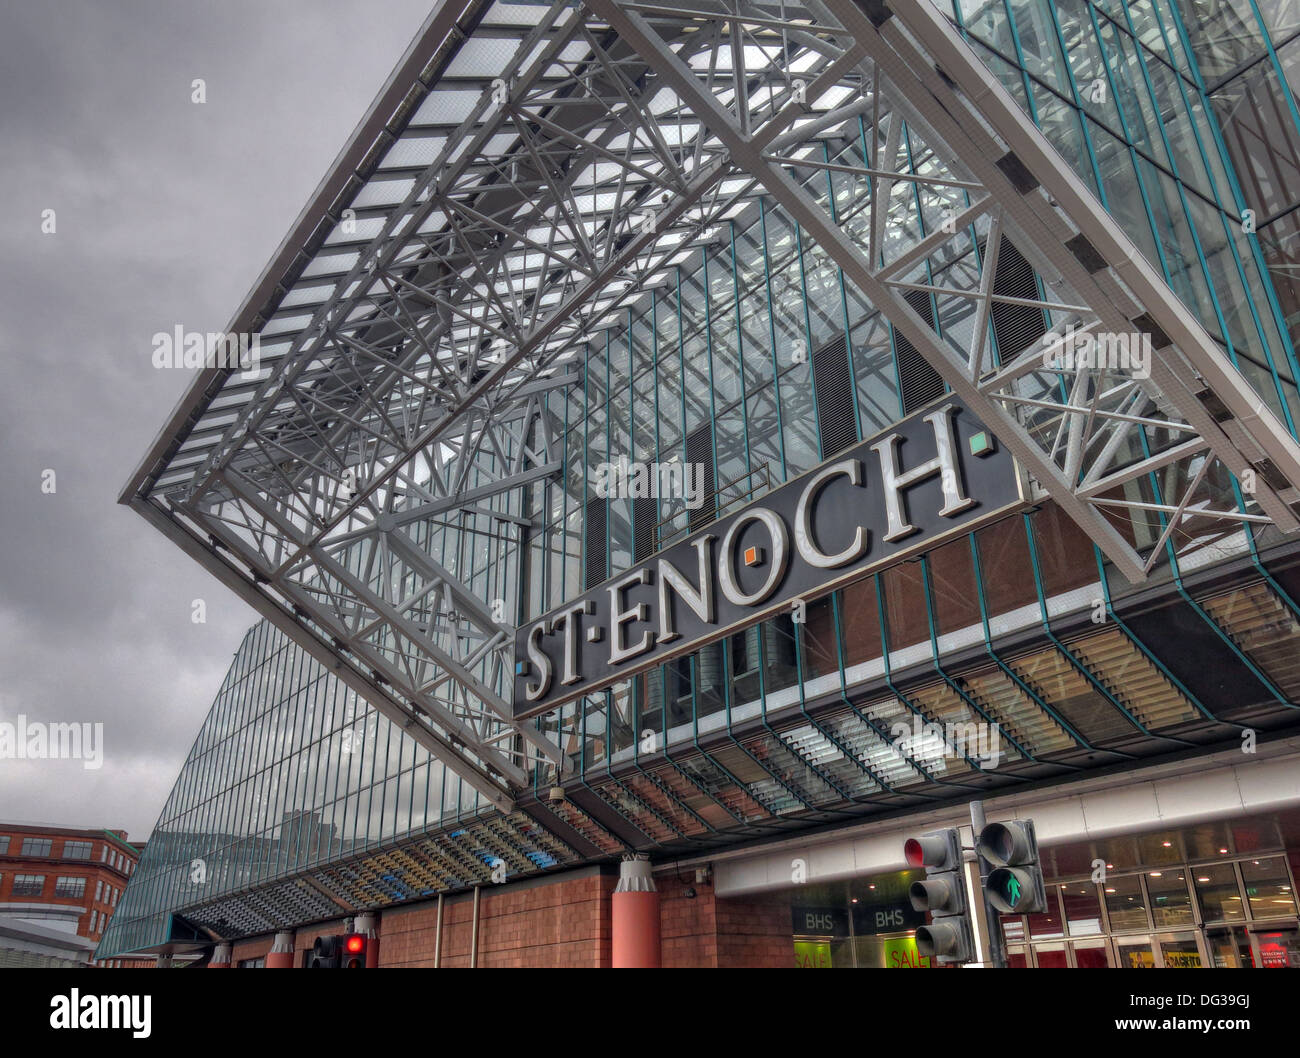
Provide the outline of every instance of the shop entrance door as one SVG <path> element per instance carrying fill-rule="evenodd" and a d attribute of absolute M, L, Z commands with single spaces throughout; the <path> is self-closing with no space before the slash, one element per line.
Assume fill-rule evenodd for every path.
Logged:
<path fill-rule="evenodd" d="M 1244 926 L 1220 926 L 1208 928 L 1206 932 L 1210 958 L 1209 965 L 1216 968 L 1248 968 L 1252 966 L 1252 945 Z"/>

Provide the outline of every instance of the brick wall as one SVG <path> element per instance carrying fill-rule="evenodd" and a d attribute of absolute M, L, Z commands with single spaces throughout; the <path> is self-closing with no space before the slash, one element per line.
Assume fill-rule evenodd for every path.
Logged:
<path fill-rule="evenodd" d="M 239 962 L 246 959 L 263 958 L 269 953 L 273 942 L 273 936 L 268 935 L 241 941 L 233 943 L 232 967 L 238 967 Z"/>
<path fill-rule="evenodd" d="M 617 881 L 613 874 L 593 871 L 530 884 L 481 890 L 478 966 L 482 968 L 507 967 L 554 968 L 577 967 L 606 968 L 612 963 L 611 897 Z M 716 899 L 710 884 L 680 881 L 671 874 L 655 876 L 660 893 L 662 960 L 664 967 L 787 968 L 793 964 L 789 901 L 779 896 L 757 896 L 726 900 Z M 433 967 L 438 904 L 434 901 L 385 911 L 380 915 L 380 967 Z M 473 893 L 461 893 L 444 901 L 441 966 L 462 969 L 470 965 L 473 918 Z M 300 929 L 295 936 L 295 967 L 303 966 L 303 956 L 319 935 L 344 932 L 345 919 Z M 265 936 L 235 943 L 233 962 L 266 955 L 273 938 Z M 684 895 L 688 885 L 697 891 L 693 899 Z"/>
<path fill-rule="evenodd" d="M 483 967 L 609 967 L 611 960 L 609 899 L 617 880 L 612 876 L 592 873 L 580 877 L 563 879 L 548 884 L 496 890 L 486 888 L 481 892 L 478 966 Z M 408 909 L 395 909 L 383 913 L 380 928 L 380 966 L 433 966 L 436 923 L 436 902 Z M 444 902 L 442 967 L 468 967 L 470 963 L 473 916 L 473 894 L 461 894 Z"/>
<path fill-rule="evenodd" d="M 732 899 L 717 899 L 709 883 L 698 884 L 660 875 L 655 880 L 660 893 L 662 960 L 663 967 L 786 968 L 793 966 L 793 947 L 788 899 L 775 894 Z M 686 897 L 688 887 L 696 890 L 695 898 Z"/>

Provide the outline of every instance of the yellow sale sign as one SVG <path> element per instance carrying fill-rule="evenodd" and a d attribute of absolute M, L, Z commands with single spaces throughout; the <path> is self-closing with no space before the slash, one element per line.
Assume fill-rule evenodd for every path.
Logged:
<path fill-rule="evenodd" d="M 794 945 L 795 963 L 796 968 L 832 968 L 830 944 L 823 942 L 815 942 L 795 941 Z"/>
<path fill-rule="evenodd" d="M 914 937 L 902 937 L 883 941 L 883 950 L 886 968 L 930 968 L 931 964 L 929 958 L 919 954 Z"/>

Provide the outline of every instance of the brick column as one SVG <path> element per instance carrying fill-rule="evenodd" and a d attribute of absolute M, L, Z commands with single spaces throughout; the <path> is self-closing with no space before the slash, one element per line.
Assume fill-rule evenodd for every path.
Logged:
<path fill-rule="evenodd" d="M 270 951 L 266 957 L 265 968 L 294 968 L 294 934 L 290 932 L 280 932 L 275 935 L 275 939 Z"/>
<path fill-rule="evenodd" d="M 651 873 L 650 863 L 644 855 L 626 856 L 621 865 L 619 880 L 611 899 L 612 939 L 612 967 L 617 968 L 658 968 L 661 963 L 659 897 Z"/>

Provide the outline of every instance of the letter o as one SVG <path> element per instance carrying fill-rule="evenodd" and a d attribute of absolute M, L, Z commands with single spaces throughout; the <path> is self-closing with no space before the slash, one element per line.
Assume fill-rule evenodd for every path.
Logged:
<path fill-rule="evenodd" d="M 774 511 L 764 508 L 756 508 L 739 516 L 726 533 L 722 543 L 722 552 L 719 567 L 719 583 L 724 596 L 732 603 L 739 606 L 753 606 L 766 600 L 776 588 L 785 573 L 789 558 L 788 535 L 784 521 Z M 753 522 L 761 522 L 767 530 L 771 541 L 772 552 L 768 576 L 760 589 L 748 594 L 742 592 L 736 579 L 734 547 L 742 530 Z"/>

